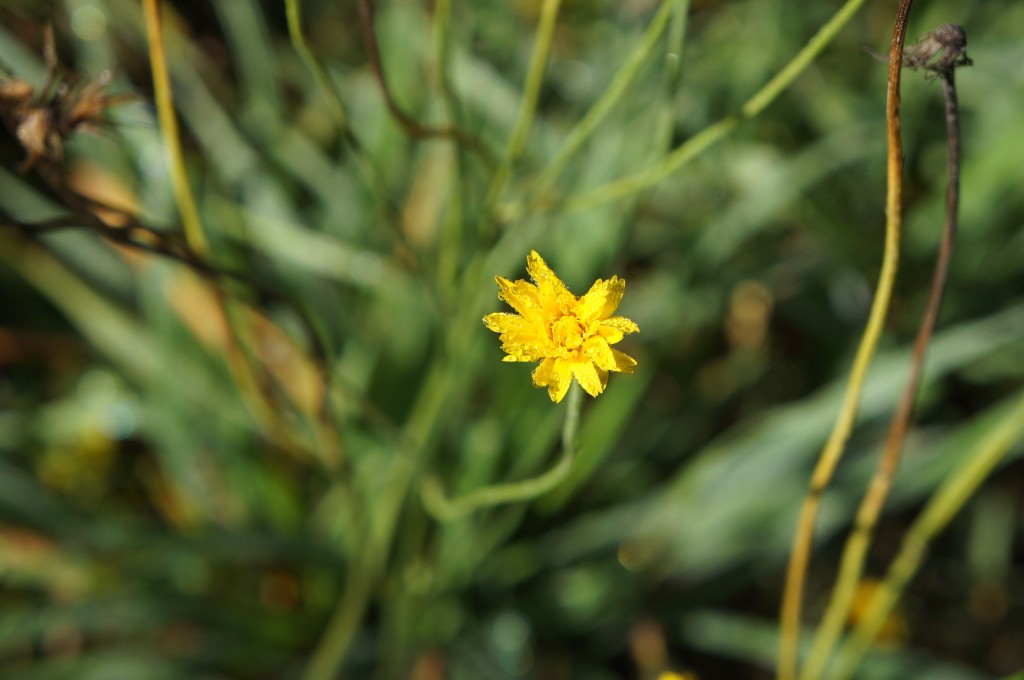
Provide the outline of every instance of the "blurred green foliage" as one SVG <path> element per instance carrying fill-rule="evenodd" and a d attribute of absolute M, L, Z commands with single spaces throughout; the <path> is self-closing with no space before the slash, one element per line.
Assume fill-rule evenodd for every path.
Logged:
<path fill-rule="evenodd" d="M 703 680 L 770 677 L 784 564 L 807 475 L 832 422 L 880 262 L 884 198 L 884 66 L 864 49 L 886 51 L 895 3 L 868 3 L 777 102 L 651 189 L 568 214 L 561 202 L 646 168 L 740 106 L 802 48 L 839 4 L 765 0 L 683 2 L 632 83 L 538 204 L 531 192 L 550 160 L 636 48 L 659 6 L 657 2 L 563 2 L 530 135 L 495 206 L 485 203 L 496 165 L 515 123 L 542 2 L 456 1 L 439 35 L 434 13 L 447 3 L 376 2 L 375 26 L 386 81 L 396 105 L 422 124 L 457 127 L 476 143 L 411 136 L 388 110 L 355 2 L 306 1 L 302 24 L 347 111 L 354 146 L 289 38 L 283 2 L 165 3 L 168 56 L 189 168 L 217 267 L 244 274 L 215 288 L 180 262 L 113 245 L 85 228 L 32 237 L 7 227 L 0 239 L 0 675 L 20 678 L 301 678 L 313 654 L 351 618 L 346 678 L 649 678 L 665 667 L 694 670 Z M 914 8 L 912 36 L 951 21 L 966 26 L 975 67 L 959 72 L 964 141 L 962 226 L 939 330 L 929 355 L 916 422 L 869 568 L 881 575 L 913 513 L 989 428 L 1024 377 L 1024 79 L 1023 4 L 940 0 Z M 613 375 L 607 393 L 584 404 L 575 464 L 569 480 L 534 502 L 497 507 L 447 524 L 430 518 L 419 499 L 421 480 L 435 474 L 452 495 L 540 474 L 556 460 L 563 409 L 530 384 L 529 367 L 500 363 L 501 351 L 479 318 L 501 308 L 492 277 L 519 278 L 528 250 L 536 248 L 578 294 L 597 277 L 623 276 L 629 284 L 620 310 L 642 328 L 622 345 L 641 363 L 634 376 Z M 1020 516 L 1024 484 L 1019 448 L 936 546 L 902 611 L 908 636 L 866 660 L 864 678 L 999 678 L 1024 667 L 1024 589 Z M 180 228 L 155 119 L 142 10 L 131 0 L 68 0 L 0 6 L 0 63 L 41 91 L 45 24 L 52 20 L 62 66 L 87 81 L 115 68 L 112 90 L 135 98 L 106 112 L 112 125 L 67 139 L 60 181 L 97 200 L 138 209 L 139 221 L 172 234 Z M 903 90 L 906 232 L 902 267 L 882 352 L 870 374 L 849 456 L 825 502 L 809 590 L 811 616 L 817 616 L 832 579 L 839 548 L 903 381 L 943 221 L 945 142 L 940 87 L 917 73 L 906 73 Z M 0 142 L 0 211 L 28 223 L 66 214 L 63 198 L 35 172 L 18 173 L 26 151 L 10 133 Z M 245 389 L 231 355 L 253 368 L 257 390 Z"/>

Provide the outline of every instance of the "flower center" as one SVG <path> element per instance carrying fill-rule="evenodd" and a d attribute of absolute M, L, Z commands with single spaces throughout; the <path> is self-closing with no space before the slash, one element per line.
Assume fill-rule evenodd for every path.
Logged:
<path fill-rule="evenodd" d="M 585 328 L 575 316 L 566 315 L 560 318 L 552 324 L 552 336 L 556 344 L 567 349 L 573 350 L 578 348 L 583 344 L 584 340 Z"/>

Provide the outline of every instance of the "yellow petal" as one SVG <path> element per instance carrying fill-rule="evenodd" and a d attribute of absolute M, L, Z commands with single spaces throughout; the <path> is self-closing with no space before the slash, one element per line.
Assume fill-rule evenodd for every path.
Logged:
<path fill-rule="evenodd" d="M 505 313 L 493 313 L 484 317 L 483 321 L 488 329 L 501 334 L 502 350 L 509 354 L 503 361 L 510 362 L 530 362 L 538 360 L 547 354 L 543 349 L 547 341 L 542 329 L 521 316 Z"/>
<path fill-rule="evenodd" d="M 499 334 L 506 362 L 540 362 L 532 374 L 535 386 L 548 388 L 549 397 L 556 403 L 563 400 L 574 379 L 591 395 L 597 396 L 606 389 L 609 371 L 632 372 L 637 362 L 627 355 L 612 349 L 610 345 L 619 342 L 625 334 L 637 332 L 639 326 L 624 317 L 611 317 L 623 297 L 625 281 L 615 276 L 608 280 L 598 279 L 587 294 L 580 298 L 575 297 L 535 250 L 528 255 L 527 270 L 535 283 L 496 277 L 500 299 L 508 303 L 518 314 L 496 313 L 484 316 L 485 327 Z"/>
<path fill-rule="evenodd" d="M 613 276 L 609 283 L 608 295 L 603 308 L 600 314 L 599 318 L 604 319 L 608 318 L 618 307 L 624 294 L 625 287 L 626 283 L 624 279 Z"/>
<path fill-rule="evenodd" d="M 597 397 L 604 390 L 604 386 L 592 361 L 588 360 L 573 362 L 571 365 L 573 374 L 585 391 L 593 397 Z"/>
<path fill-rule="evenodd" d="M 626 373 L 634 373 L 634 368 L 637 364 L 636 360 L 622 352 L 615 349 L 610 349 L 615 360 L 616 367 L 609 370 Z"/>
<path fill-rule="evenodd" d="M 526 320 L 522 316 L 506 313 L 498 312 L 489 314 L 483 318 L 483 322 L 488 329 L 495 332 L 504 334 L 505 333 L 518 332 L 522 330 Z"/>
<path fill-rule="evenodd" d="M 546 358 L 536 367 L 532 373 L 533 382 L 536 387 L 543 387 L 549 385 L 554 368 L 556 359 L 554 358 Z"/>
<path fill-rule="evenodd" d="M 593 360 L 597 367 L 605 371 L 616 370 L 616 362 L 608 343 L 603 337 L 595 336 L 588 339 L 583 346 L 585 353 Z"/>
<path fill-rule="evenodd" d="M 538 290 L 534 285 L 522 280 L 510 281 L 501 277 L 495 277 L 500 289 L 499 298 L 505 301 L 516 311 L 523 316 L 529 318 L 535 318 L 541 307 L 538 298 Z"/>
<path fill-rule="evenodd" d="M 556 358 L 555 373 L 557 381 L 549 385 L 549 396 L 555 403 L 559 403 L 565 396 L 572 382 L 571 366 L 567 360 Z"/>
<path fill-rule="evenodd" d="M 603 308 L 608 295 L 610 281 L 597 279 L 588 291 L 580 299 L 576 311 L 576 316 L 584 322 L 597 320 Z"/>
<path fill-rule="evenodd" d="M 590 321 L 607 318 L 618 306 L 624 294 L 625 281 L 614 275 L 609 281 L 598 279 L 587 293 L 581 298 L 577 312 L 578 316 L 585 321 Z"/>
<path fill-rule="evenodd" d="M 538 360 L 540 358 L 538 355 L 527 352 L 519 351 L 514 352 L 509 352 L 508 355 L 502 358 L 502 362 L 508 362 L 531 363 Z"/>
<path fill-rule="evenodd" d="M 614 344 L 620 341 L 624 334 L 634 333 L 639 331 L 639 327 L 632 321 L 627 318 L 618 316 L 605 319 L 601 322 L 597 332 L 602 337 L 606 339 L 609 344 Z"/>
<path fill-rule="evenodd" d="M 547 358 L 534 370 L 533 375 L 534 384 L 539 387 L 547 386 L 551 400 L 556 403 L 560 402 L 567 392 L 572 380 L 572 374 L 569 362 L 561 358 Z"/>
<path fill-rule="evenodd" d="M 550 356 L 550 352 L 546 351 L 541 343 L 520 337 L 503 343 L 502 350 L 511 356 L 503 358 L 504 361 L 532 362 Z M 508 337 L 503 335 L 502 338 Z"/>
<path fill-rule="evenodd" d="M 542 298 L 556 298 L 571 294 L 560 279 L 535 250 L 531 250 L 527 262 L 527 271 L 538 287 Z"/>

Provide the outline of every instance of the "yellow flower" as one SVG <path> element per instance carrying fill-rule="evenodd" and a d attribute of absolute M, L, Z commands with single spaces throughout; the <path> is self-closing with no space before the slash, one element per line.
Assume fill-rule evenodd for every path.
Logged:
<path fill-rule="evenodd" d="M 567 392 L 574 376 L 586 392 L 595 397 L 604 392 L 610 371 L 632 373 L 636 364 L 635 359 L 609 346 L 620 341 L 625 334 L 640 331 L 636 323 L 624 317 L 611 315 L 618 306 L 625 290 L 625 281 L 615 276 L 608 280 L 598 279 L 584 296 L 576 298 L 536 252 L 531 251 L 527 261 L 527 270 L 536 285 L 523 280 L 513 282 L 496 276 L 500 297 L 519 314 L 499 313 L 488 314 L 483 320 L 488 329 L 501 334 L 502 350 L 508 354 L 503 360 L 509 362 L 541 362 L 532 374 L 534 386 L 547 387 L 551 401 L 560 402 Z"/>

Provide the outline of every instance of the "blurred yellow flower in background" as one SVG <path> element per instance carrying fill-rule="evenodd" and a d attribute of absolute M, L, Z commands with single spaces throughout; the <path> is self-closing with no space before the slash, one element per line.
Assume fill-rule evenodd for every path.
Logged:
<path fill-rule="evenodd" d="M 624 317 L 611 315 L 619 305 L 625 289 L 625 281 L 615 276 L 608 280 L 598 279 L 582 297 L 574 296 L 535 250 L 527 258 L 527 271 L 535 283 L 519 280 L 513 282 L 499 276 L 495 278 L 500 289 L 499 298 L 508 303 L 518 314 L 494 313 L 487 315 L 483 320 L 488 329 L 501 334 L 502 350 L 508 354 L 503 360 L 510 362 L 541 362 L 532 374 L 536 387 L 547 386 L 551 401 L 559 402 L 563 399 L 574 377 L 588 394 L 595 397 L 604 392 L 610 371 L 632 373 L 637 363 L 634 359 L 610 346 L 620 341 L 627 334 L 640 331 L 636 323 Z"/>

